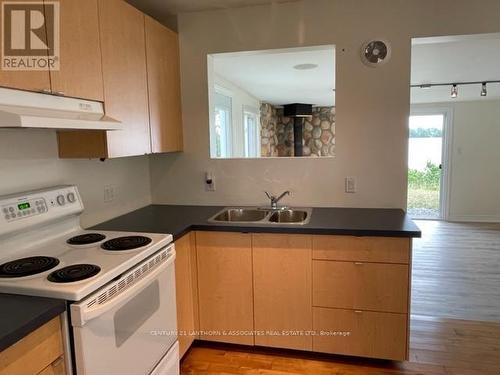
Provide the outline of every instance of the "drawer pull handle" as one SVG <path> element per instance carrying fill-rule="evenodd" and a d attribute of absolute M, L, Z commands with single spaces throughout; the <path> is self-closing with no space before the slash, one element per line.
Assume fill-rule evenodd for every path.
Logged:
<path fill-rule="evenodd" d="M 363 312 L 364 311 L 357 310 L 353 311 L 357 314 L 362 314 Z"/>
<path fill-rule="evenodd" d="M 360 262 L 356 262 L 353 264 L 358 265 L 362 265 L 365 263 Z"/>

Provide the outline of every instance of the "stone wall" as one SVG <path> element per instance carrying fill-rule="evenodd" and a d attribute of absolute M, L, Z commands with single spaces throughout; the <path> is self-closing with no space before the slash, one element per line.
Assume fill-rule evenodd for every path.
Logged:
<path fill-rule="evenodd" d="M 293 156 L 293 119 L 288 117 L 283 117 L 283 109 L 275 107 L 267 103 L 261 104 L 261 152 L 263 157 L 268 157 L 277 156 L 282 157 Z M 313 107 L 312 117 L 304 119 L 303 130 L 303 155 L 312 157 L 329 156 L 334 156 L 335 150 L 335 107 Z"/>

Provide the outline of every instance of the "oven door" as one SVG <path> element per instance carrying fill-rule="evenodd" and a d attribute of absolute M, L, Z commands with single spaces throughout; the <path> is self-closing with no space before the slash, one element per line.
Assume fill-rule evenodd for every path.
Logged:
<path fill-rule="evenodd" d="M 178 356 L 172 360 L 171 349 L 175 347 L 177 339 L 176 324 L 175 281 L 174 267 L 175 251 L 173 245 L 169 247 L 160 251 L 86 299 L 71 306 L 71 316 L 73 329 L 76 369 L 78 375 L 123 374 L 134 375 L 142 375 L 154 373 L 165 361 L 166 356 L 175 363 L 175 369 L 164 374 L 178 374 Z"/>

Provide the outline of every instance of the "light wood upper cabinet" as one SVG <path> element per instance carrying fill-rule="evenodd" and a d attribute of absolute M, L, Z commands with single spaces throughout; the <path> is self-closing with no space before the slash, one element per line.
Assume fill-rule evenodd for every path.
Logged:
<path fill-rule="evenodd" d="M 64 68 L 59 74 L 52 72 L 60 91 L 64 91 L 66 95 L 83 97 L 93 95 L 99 97 L 98 80 L 102 81 L 101 97 L 104 101 L 106 115 L 122 122 L 122 131 L 58 131 L 59 157 L 64 158 L 112 158 L 157 153 L 182 151 L 183 144 L 180 82 L 179 46 L 178 35 L 122 0 L 93 0 L 86 2 L 75 0 L 68 0 L 70 5 L 74 3 L 79 5 L 67 6 L 62 16 L 68 18 L 73 18 L 69 13 L 78 12 L 79 7 L 84 15 L 89 14 L 93 17 L 96 1 L 99 28 L 87 24 L 83 26 L 67 25 L 67 29 L 74 34 L 69 40 L 76 39 L 81 44 L 78 49 L 74 46 L 66 46 L 66 40 L 62 39 L 63 59 L 75 59 L 79 52 L 89 49 L 93 52 L 80 62 L 82 74 L 78 80 L 65 79 L 65 74 L 73 78 L 74 68 Z M 98 32 L 101 51 L 96 50 L 94 40 Z M 84 89 L 89 91 L 84 94 L 70 94 Z M 102 56 L 102 65 L 100 60 L 92 63 L 98 56 Z M 102 66 L 102 78 L 97 72 Z M 84 38 L 90 32 L 89 40 Z M 64 9 L 65 2 L 60 6 Z M 81 21 L 85 23 L 86 17 Z"/>
<path fill-rule="evenodd" d="M 50 91 L 51 87 L 50 82 L 50 77 L 48 69 L 37 71 L 9 71 L 0 69 L 0 86 L 9 88 L 26 90 L 39 92 L 46 91 Z M 46 35 L 45 26 L 43 26 L 43 34 Z M 0 36 L 3 37 L 3 31 L 1 31 Z M 2 7 L 0 7 L 0 15 L 2 11 Z"/>
<path fill-rule="evenodd" d="M 252 332 L 254 328 L 253 319 L 252 255 L 251 235 L 239 233 L 211 232 L 196 232 L 199 303 L 199 312 L 201 339 L 237 344 L 254 345 L 254 338 Z"/>
<path fill-rule="evenodd" d="M 99 38 L 99 29 L 98 6 L 97 0 L 65 0 L 60 2 L 60 69 L 56 71 L 50 71 L 50 77 L 53 92 L 60 92 L 67 96 L 99 101 L 104 101 L 100 43 Z"/>
<path fill-rule="evenodd" d="M 101 41 L 104 88 L 105 107 L 107 115 L 122 122 L 124 130 L 107 132 L 107 138 L 108 157 L 117 157 L 146 154 L 151 152 L 147 84 L 144 20 L 144 14 L 124 1 L 120 0 L 99 0 L 100 37 Z"/>
<path fill-rule="evenodd" d="M 148 84 L 152 153 L 183 151 L 183 143 L 180 80 L 179 45 L 177 34 L 150 17 L 146 16 L 145 23 Z"/>
<path fill-rule="evenodd" d="M 265 346 L 303 350 L 312 350 L 312 337 L 310 333 L 312 329 L 312 279 L 311 264 L 312 254 L 311 236 L 305 235 L 265 234 L 252 234 L 253 250 L 254 316 L 256 331 L 284 333 L 285 334 L 271 335 L 267 334 L 255 336 L 255 344 Z M 294 332 L 297 334 L 287 335 Z"/>
<path fill-rule="evenodd" d="M 175 268 L 176 284 L 177 323 L 179 334 L 179 344 L 180 358 L 184 355 L 191 345 L 195 338 L 194 332 L 198 329 L 197 318 L 197 312 L 198 308 L 197 299 L 197 285 L 192 283 L 197 279 L 194 278 L 196 274 L 196 264 L 192 260 L 196 260 L 195 255 L 194 233 L 189 233 L 175 242 L 176 254 Z"/>

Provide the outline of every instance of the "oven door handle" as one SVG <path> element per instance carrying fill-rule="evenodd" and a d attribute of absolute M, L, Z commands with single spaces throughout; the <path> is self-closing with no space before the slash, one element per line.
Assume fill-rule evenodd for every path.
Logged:
<path fill-rule="evenodd" d="M 167 260 L 166 260 L 145 276 L 126 289 L 121 293 L 102 304 L 97 303 L 91 307 L 86 306 L 91 299 L 95 299 L 97 297 L 90 298 L 75 304 L 70 305 L 72 325 L 81 327 L 89 321 L 98 317 L 122 303 L 132 299 L 143 290 L 163 272 L 175 262 L 175 252 L 169 254 Z"/>

